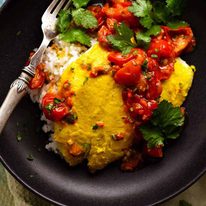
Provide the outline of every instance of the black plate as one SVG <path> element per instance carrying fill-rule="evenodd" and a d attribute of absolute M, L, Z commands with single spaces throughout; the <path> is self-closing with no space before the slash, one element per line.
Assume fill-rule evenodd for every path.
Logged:
<path fill-rule="evenodd" d="M 193 86 L 187 101 L 185 105 L 187 108 L 189 119 L 188 123 L 180 139 L 168 147 L 165 153 L 165 158 L 159 163 L 153 164 L 133 173 L 123 173 L 118 169 L 117 165 L 112 165 L 95 175 L 90 175 L 84 166 L 70 169 L 65 162 L 55 155 L 46 151 L 44 147 L 47 141 L 47 136 L 36 131 L 41 125 L 39 120 L 40 116 L 37 105 L 32 104 L 28 97 L 21 102 L 11 117 L 3 133 L 0 138 L 0 154 L 1 160 L 6 167 L 18 180 L 28 188 L 50 201 L 62 205 L 96 205 L 101 206 L 122 205 L 139 205 L 137 206 L 154 205 L 172 197 L 189 186 L 205 172 L 206 166 L 206 86 L 206 77 L 205 73 L 206 65 L 205 53 L 206 39 L 206 29 L 205 25 L 206 17 L 206 4 L 204 0 L 197 0 L 195 1 L 189 1 L 187 10 L 185 11 L 186 19 L 190 22 L 195 34 L 197 38 L 197 47 L 194 53 L 189 54 L 184 57 L 188 62 L 197 66 L 197 70 Z M 40 28 L 40 17 L 51 0 L 38 1 L 40 0 L 12 0 L 2 10 L 0 16 L 0 101 L 1 104 L 9 88 L 10 83 L 20 74 L 21 69 L 31 50 L 39 45 L 42 36 Z M 23 134 L 23 139 L 19 144 L 16 140 L 16 136 L 19 129 Z M 34 161 L 29 161 L 25 158 L 31 153 L 34 157 Z"/>

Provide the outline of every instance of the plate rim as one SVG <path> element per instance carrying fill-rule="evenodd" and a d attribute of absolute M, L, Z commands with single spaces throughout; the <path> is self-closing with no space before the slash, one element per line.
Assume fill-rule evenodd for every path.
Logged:
<path fill-rule="evenodd" d="M 56 201 L 42 194 L 36 190 L 34 189 L 30 186 L 17 175 L 9 166 L 4 160 L 0 153 L 0 161 L 9 174 L 12 175 L 13 179 L 14 177 L 16 181 L 22 185 L 31 192 L 41 198 L 42 198 L 50 203 L 54 204 L 58 206 L 69 206 L 64 204 L 63 204 Z M 206 166 L 204 170 L 200 172 L 200 174 L 193 179 L 187 184 L 183 187 L 167 197 L 163 198 L 163 199 L 153 203 L 147 206 L 156 206 L 163 203 L 168 201 L 175 197 L 186 190 L 200 179 L 206 172 Z"/>
<path fill-rule="evenodd" d="M 14 170 L 11 169 L 4 159 L 0 153 L 0 161 L 3 166 L 12 176 L 16 180 L 27 189 L 31 192 L 44 200 L 48 201 L 50 203 L 60 206 L 68 206 L 54 200 L 53 199 L 46 196 L 34 189 L 28 184 L 20 177 L 16 174 Z M 150 204 L 150 206 L 154 206 L 160 204 L 161 204 L 175 197 L 179 194 L 186 190 L 192 185 L 200 179 L 206 172 L 206 166 L 200 173 L 184 186 L 172 194 L 164 198 L 163 199 L 153 203 L 154 204 Z M 13 0 L 6 0 L 2 5 L 0 9 L 0 18 L 2 12 L 9 4 Z"/>

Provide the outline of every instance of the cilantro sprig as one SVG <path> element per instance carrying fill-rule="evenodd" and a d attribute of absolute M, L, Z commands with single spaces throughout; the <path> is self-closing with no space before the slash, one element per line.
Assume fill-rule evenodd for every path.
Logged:
<path fill-rule="evenodd" d="M 97 27 L 98 25 L 97 19 L 95 18 L 91 12 L 81 7 L 86 7 L 90 0 L 72 0 L 73 5 L 74 6 L 67 10 L 63 10 L 59 13 L 57 23 L 57 31 L 58 29 L 60 39 L 66 42 L 74 43 L 78 42 L 82 44 L 87 46 L 91 46 L 91 40 L 90 36 L 86 34 L 86 29 L 92 29 Z"/>
<path fill-rule="evenodd" d="M 179 17 L 181 14 L 184 6 L 185 0 L 173 0 L 155 1 L 153 2 L 149 0 L 135 0 L 129 8 L 129 11 L 133 13 L 134 15 L 140 19 L 141 24 L 144 28 L 149 29 L 154 25 L 159 24 L 166 24 L 169 22 L 174 20 L 174 17 Z"/>
<path fill-rule="evenodd" d="M 184 126 L 185 117 L 183 113 L 181 112 L 181 108 L 179 107 L 175 107 L 170 103 L 165 100 L 163 100 L 159 105 L 157 109 L 154 112 L 152 117 L 149 122 L 142 126 L 140 126 L 140 130 L 142 133 L 145 140 L 147 141 L 148 147 L 152 148 L 157 146 L 164 145 L 164 142 L 168 139 L 176 139 L 179 137 L 183 124 Z"/>
<path fill-rule="evenodd" d="M 108 35 L 107 38 L 108 42 L 116 49 L 122 52 L 124 54 L 122 55 L 129 53 L 133 47 L 134 48 L 137 45 L 131 41 L 134 36 L 134 32 L 124 23 L 119 24 L 121 25 L 116 25 L 114 26 L 115 30 L 116 33 L 113 35 Z"/>

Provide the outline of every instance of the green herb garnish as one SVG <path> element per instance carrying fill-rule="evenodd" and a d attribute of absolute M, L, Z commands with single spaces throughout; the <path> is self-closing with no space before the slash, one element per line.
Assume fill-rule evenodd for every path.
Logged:
<path fill-rule="evenodd" d="M 82 8 L 75 10 L 72 12 L 73 19 L 76 25 L 86 29 L 92 29 L 97 27 L 98 25 L 97 19 L 95 18 L 91 12 Z"/>
<path fill-rule="evenodd" d="M 88 5 L 86 4 L 90 3 L 88 2 L 92 0 L 72 0 L 75 7 L 78 8 L 84 7 Z"/>
<path fill-rule="evenodd" d="M 89 77 L 86 77 L 83 83 L 84 86 L 89 79 Z"/>
<path fill-rule="evenodd" d="M 19 133 L 21 132 L 18 132 L 16 138 L 19 143 L 23 138 L 21 134 Z"/>
<path fill-rule="evenodd" d="M 46 110 L 50 112 L 53 108 L 55 106 L 51 103 L 45 106 L 45 108 Z"/>
<path fill-rule="evenodd" d="M 151 28 L 152 25 L 154 21 L 152 17 L 152 7 L 153 9 L 152 3 L 148 0 L 137 0 L 132 3 L 132 6 L 129 7 L 129 11 L 133 13 L 133 14 L 139 18 L 140 18 L 140 22 L 142 25 L 143 26 L 148 29 Z"/>
<path fill-rule="evenodd" d="M 183 113 L 181 112 L 181 108 L 179 107 L 175 107 L 170 103 L 165 100 L 163 100 L 159 105 L 157 109 L 153 112 L 153 115 L 149 122 L 142 126 L 140 126 L 140 130 L 142 133 L 145 140 L 146 140 L 149 148 L 154 147 L 162 145 L 164 145 L 164 141 L 168 139 L 176 139 L 179 137 L 182 127 L 184 124 L 185 117 Z"/>
<path fill-rule="evenodd" d="M 119 24 L 121 25 L 116 25 L 114 26 L 116 33 L 115 35 L 109 35 L 108 34 L 107 39 L 112 46 L 116 49 L 120 51 L 124 54 L 128 54 L 131 50 L 133 48 L 136 46 L 131 40 L 134 35 L 133 31 L 124 23 Z"/>
<path fill-rule="evenodd" d="M 57 98 L 54 98 L 54 103 L 57 104 L 61 103 L 63 101 Z"/>
<path fill-rule="evenodd" d="M 100 127 L 96 124 L 92 126 L 93 131 L 94 130 L 96 130 Z"/>
<path fill-rule="evenodd" d="M 91 12 L 87 10 L 82 8 L 88 4 L 90 0 L 73 0 L 73 4 L 74 6 L 67 10 L 63 10 L 59 13 L 57 21 L 57 31 L 58 29 L 60 39 L 66 42 L 73 43 L 79 42 L 80 43 L 87 46 L 91 46 L 91 40 L 84 29 L 87 29 L 96 28 L 98 25 L 97 19 L 95 18 Z"/>
<path fill-rule="evenodd" d="M 69 10 L 61 10 L 58 15 L 57 24 L 57 30 L 61 33 L 67 32 L 65 31 L 69 28 L 72 18 L 71 11 Z"/>
<path fill-rule="evenodd" d="M 148 68 L 148 62 L 149 61 L 145 60 L 142 65 L 142 68 L 143 72 L 147 72 Z"/>
<path fill-rule="evenodd" d="M 158 55 L 156 54 L 151 54 L 151 58 L 155 58 L 154 59 L 158 58 Z"/>
<path fill-rule="evenodd" d="M 60 39 L 66 42 L 74 43 L 78 42 L 82 44 L 87 46 L 91 46 L 91 40 L 89 36 L 85 33 L 85 31 L 79 28 L 73 28 L 66 31 L 66 32 L 59 35 Z"/>
<path fill-rule="evenodd" d="M 34 158 L 32 154 L 30 154 L 27 156 L 27 160 L 32 161 L 34 160 Z"/>
<path fill-rule="evenodd" d="M 77 114 L 73 112 L 71 112 L 64 118 L 64 122 L 65 121 L 69 124 L 74 124 L 78 118 Z"/>

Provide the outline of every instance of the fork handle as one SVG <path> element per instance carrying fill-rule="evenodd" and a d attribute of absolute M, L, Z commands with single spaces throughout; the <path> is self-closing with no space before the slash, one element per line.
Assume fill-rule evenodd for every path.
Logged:
<path fill-rule="evenodd" d="M 44 36 L 43 40 L 39 48 L 36 52 L 32 57 L 28 66 L 24 67 L 21 74 L 18 79 L 17 79 L 12 83 L 9 91 L 6 98 L 3 103 L 0 109 L 0 133 L 1 135 L 2 131 L 10 116 L 16 106 L 27 92 L 29 81 L 33 78 L 35 74 L 35 70 L 36 66 L 40 63 L 42 56 L 49 43 L 52 39 L 48 39 Z"/>
<path fill-rule="evenodd" d="M 0 109 L 0 135 L 2 131 L 10 116 L 14 109 L 23 97 L 27 92 L 28 85 L 31 79 L 33 74 L 29 74 L 26 72 L 28 69 L 28 67 L 25 67 L 22 72 L 18 79 L 17 79 L 12 83 L 9 91 L 6 98 L 3 103 Z"/>

